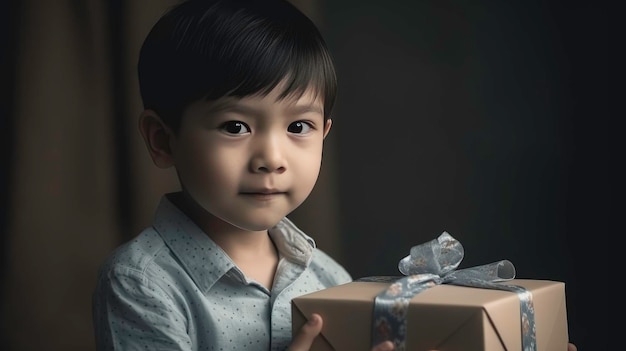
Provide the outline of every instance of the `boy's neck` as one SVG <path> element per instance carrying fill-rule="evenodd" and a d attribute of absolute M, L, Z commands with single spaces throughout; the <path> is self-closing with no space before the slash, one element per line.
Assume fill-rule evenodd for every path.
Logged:
<path fill-rule="evenodd" d="M 215 242 L 226 251 L 228 252 L 228 248 L 253 252 L 262 252 L 271 241 L 267 230 L 257 231 L 250 231 L 239 228 L 214 216 L 199 205 L 189 195 L 184 192 L 171 194 L 170 200 L 189 217 Z"/>
<path fill-rule="evenodd" d="M 249 231 L 239 228 L 217 218 L 202 208 L 187 194 L 183 192 L 170 195 L 170 200 L 193 220 L 233 261 L 244 273 L 247 277 L 255 280 L 270 290 L 278 260 L 278 252 L 267 231 Z"/>

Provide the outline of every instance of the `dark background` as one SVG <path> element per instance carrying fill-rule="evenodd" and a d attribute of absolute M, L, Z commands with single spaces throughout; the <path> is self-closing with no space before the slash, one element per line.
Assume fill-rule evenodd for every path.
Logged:
<path fill-rule="evenodd" d="M 604 244 L 610 241 L 610 175 L 608 59 L 608 10 L 599 2 L 524 1 L 520 2 L 460 1 L 327 1 L 324 28 L 337 61 L 340 83 L 340 91 L 333 130 L 337 142 L 341 231 L 345 265 L 355 277 L 371 275 L 397 275 L 397 261 L 408 254 L 411 246 L 434 238 L 446 230 L 463 244 L 466 253 L 462 268 L 508 258 L 516 265 L 517 277 L 565 281 L 571 340 L 582 350 L 608 350 L 607 268 L 608 259 Z"/>
<path fill-rule="evenodd" d="M 460 241 L 466 250 L 462 268 L 507 259 L 514 263 L 519 278 L 565 281 L 570 338 L 581 350 L 608 350 L 608 266 L 616 224 L 612 212 L 615 141 L 609 138 L 609 10 L 604 2 L 498 1 L 313 0 L 314 17 L 334 54 L 339 76 L 339 92 L 331 134 L 325 152 L 333 162 L 323 169 L 322 191 L 335 216 L 318 216 L 315 202 L 292 215 L 300 227 L 317 238 L 321 248 L 331 252 L 355 277 L 398 274 L 397 261 L 408 254 L 411 246 L 436 238 L 444 229 Z M 46 6 L 40 7 L 47 24 L 57 26 L 70 19 L 79 33 L 92 26 L 90 19 L 105 18 L 107 57 L 97 51 L 77 69 L 101 63 L 111 80 L 103 91 L 111 93 L 112 142 L 99 144 L 120 156 L 110 166 L 113 191 L 97 189 L 96 194 L 118 194 L 114 200 L 84 195 L 89 201 L 78 203 L 70 197 L 68 212 L 110 203 L 113 210 L 93 225 L 86 217 L 82 228 L 54 222 L 57 213 L 17 213 L 29 206 L 14 207 L 17 185 L 29 189 L 15 174 L 18 138 L 33 139 L 34 130 L 14 130 L 21 121 L 16 113 L 16 67 L 28 67 L 19 47 L 30 38 L 18 35 L 18 28 L 27 33 L 18 14 L 35 12 L 44 2 L 11 0 L 0 2 L 0 70 L 0 157 L 0 299 L 4 300 L 0 350 L 10 338 L 16 350 L 91 349 L 89 298 L 97 265 L 114 246 L 136 234 L 147 222 L 164 184 L 148 181 L 146 175 L 155 173 L 149 161 L 141 163 L 121 150 L 136 144 L 137 87 L 123 79 L 134 72 L 135 58 L 122 62 L 122 57 L 135 55 L 141 38 L 170 1 L 59 1 L 72 16 L 56 19 Z M 91 174 L 100 174 L 100 169 L 63 152 L 59 172 L 70 174 L 67 183 L 80 193 L 93 188 Z M 85 116 L 79 111 L 56 129 L 83 128 Z M 339 235 L 325 239 L 317 229 L 321 218 L 326 218 Z M 94 143 L 73 132 L 64 134 L 67 139 L 91 152 Z M 54 210 L 60 204 L 43 193 L 32 200 Z M 58 161 L 41 159 L 40 173 L 55 172 Z M 74 52 L 92 52 L 89 39 L 68 52 L 72 60 Z M 91 227 L 110 222 L 121 231 L 91 231 Z M 62 119 L 64 113 L 50 109 L 50 115 L 21 117 Z M 46 51 L 44 61 L 56 66 L 62 59 Z M 65 90 L 60 81 L 51 81 L 44 91 Z M 45 275 L 56 283 L 30 289 Z M 51 222 L 50 232 L 33 232 L 33 222 L 46 229 Z M 126 32 L 134 26 L 144 28 L 131 38 Z M 107 241 L 97 236 L 103 233 L 113 236 Z M 42 154 L 56 145 L 43 145 Z M 93 101 L 103 94 L 94 89 Z M 126 119 L 131 129 L 120 126 Z"/>

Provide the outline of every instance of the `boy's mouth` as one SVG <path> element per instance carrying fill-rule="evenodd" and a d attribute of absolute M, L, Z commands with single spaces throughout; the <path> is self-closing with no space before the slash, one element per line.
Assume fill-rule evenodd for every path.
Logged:
<path fill-rule="evenodd" d="M 277 199 L 281 198 L 288 193 L 272 189 L 262 189 L 258 190 L 245 191 L 240 193 L 243 197 L 254 201 L 265 202 L 272 202 Z"/>
<path fill-rule="evenodd" d="M 240 194 L 245 195 L 276 195 L 287 194 L 285 193 L 287 192 L 276 189 L 269 189 L 266 188 L 262 189 L 253 189 L 242 191 L 241 190 Z"/>

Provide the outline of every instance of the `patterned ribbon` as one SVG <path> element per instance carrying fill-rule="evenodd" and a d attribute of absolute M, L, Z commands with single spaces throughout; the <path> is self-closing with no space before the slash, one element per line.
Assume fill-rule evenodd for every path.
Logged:
<path fill-rule="evenodd" d="M 520 301 L 522 345 L 522 351 L 536 351 L 536 334 L 532 294 L 522 287 L 495 283 L 513 279 L 515 275 L 515 268 L 510 261 L 504 260 L 485 265 L 456 270 L 464 255 L 463 246 L 447 232 L 443 232 L 438 238 L 426 243 L 412 247 L 409 255 L 399 262 L 399 270 L 406 277 L 368 277 L 359 279 L 359 281 L 374 281 L 391 282 L 392 284 L 375 298 L 372 331 L 372 346 L 389 339 L 394 342 L 397 351 L 404 351 L 407 331 L 406 318 L 410 300 L 417 294 L 439 284 L 447 284 L 480 288 L 504 290 L 516 293 Z"/>

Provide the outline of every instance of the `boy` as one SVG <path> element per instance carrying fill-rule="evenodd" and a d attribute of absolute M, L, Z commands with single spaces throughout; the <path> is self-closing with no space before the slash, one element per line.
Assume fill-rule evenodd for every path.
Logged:
<path fill-rule="evenodd" d="M 160 168 L 175 167 L 182 189 L 178 192 L 164 195 L 157 209 L 153 225 L 130 242 L 117 249 L 101 268 L 93 299 L 94 325 L 98 350 L 162 349 L 189 350 L 307 350 L 321 329 L 322 319 L 316 314 L 292 341 L 290 302 L 296 296 L 351 281 L 351 276 L 337 262 L 315 247 L 315 242 L 285 217 L 303 202 L 313 189 L 321 167 L 323 142 L 331 127 L 330 113 L 335 99 L 336 79 L 333 64 L 322 37 L 311 21 L 284 0 L 190 0 L 173 8 L 157 22 L 142 46 L 138 67 L 140 88 L 145 110 L 140 115 L 139 128 L 154 164 Z M 376 350 L 389 350 L 394 346 L 388 342 L 377 346 Z"/>
<path fill-rule="evenodd" d="M 175 167 L 183 191 L 164 195 L 158 207 L 153 224 L 132 241 L 116 250 L 101 269 L 93 301 L 97 349 L 260 350 L 285 350 L 291 343 L 290 301 L 293 297 L 349 281 L 351 277 L 340 265 L 316 247 L 313 241 L 285 217 L 305 200 L 313 188 L 321 166 L 323 141 L 331 127 L 330 112 L 335 98 L 336 80 L 331 58 L 319 33 L 311 21 L 286 1 L 201 1 L 191 0 L 171 9 L 151 30 L 141 49 L 138 67 L 140 87 L 145 109 L 140 117 L 139 128 L 155 165 L 162 168 Z M 292 350 L 306 350 L 321 328 L 321 319 L 316 315 L 290 346 Z"/>

